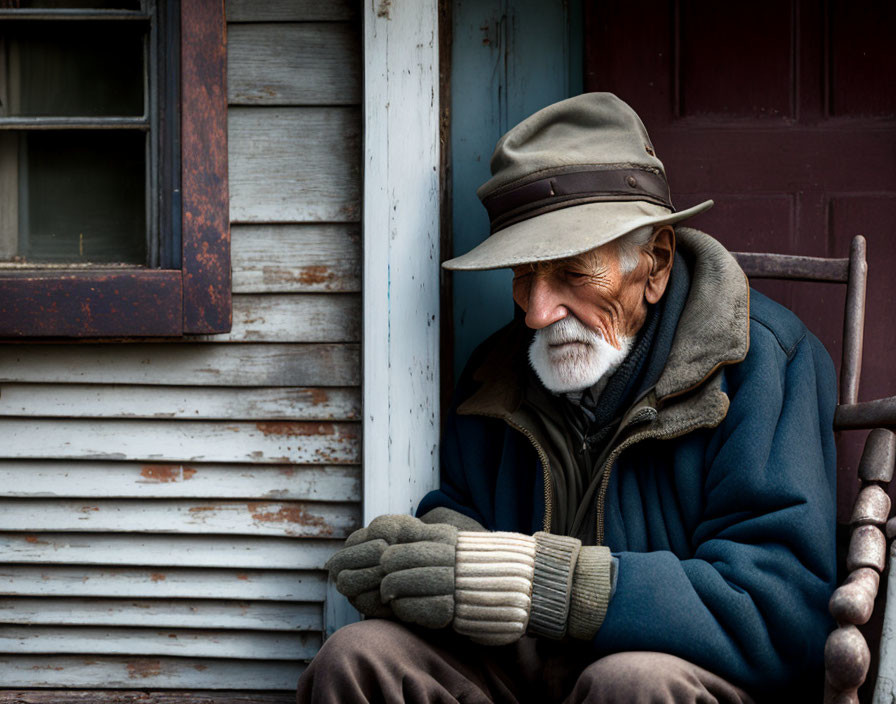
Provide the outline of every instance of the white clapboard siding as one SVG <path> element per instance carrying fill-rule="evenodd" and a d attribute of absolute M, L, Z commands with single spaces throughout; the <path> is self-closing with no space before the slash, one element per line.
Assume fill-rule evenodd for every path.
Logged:
<path fill-rule="evenodd" d="M 101 568 L 82 566 L 50 566 L 0 565 L 0 596 L 83 597 L 178 599 L 230 599 L 316 602 L 322 601 L 326 592 L 326 573 L 321 571 L 194 569 L 146 569 L 129 567 Z"/>
<path fill-rule="evenodd" d="M 251 465 L 157 464 L 141 464 L 116 462 L 0 460 L 0 497 L 39 498 L 45 497 L 136 498 L 198 498 L 219 499 L 253 497 L 259 499 L 278 499 L 345 502 L 358 501 L 360 497 L 360 468 L 356 466 Z"/>
<path fill-rule="evenodd" d="M 233 325 L 230 333 L 211 335 L 198 335 L 188 338 L 193 342 L 200 340 L 221 342 L 360 342 L 360 297 L 356 294 L 245 294 L 233 296 Z"/>
<path fill-rule="evenodd" d="M 157 655 L 164 656 L 205 657 L 264 659 L 300 659 L 312 657 L 320 647 L 321 637 L 319 633 L 303 633 L 235 632 L 223 630 L 193 630 L 144 628 L 103 628 L 32 626 L 0 626 L 0 653 L 15 654 L 60 653 Z"/>
<path fill-rule="evenodd" d="M 234 25 L 228 29 L 228 102 L 237 105 L 350 105 L 359 103 L 361 86 L 359 30 L 355 24 L 345 23 L 316 22 L 308 23 Z"/>
<path fill-rule="evenodd" d="M 229 180 L 232 227 L 233 325 L 227 334 L 132 341 L 0 345 L 0 688 L 173 690 L 224 690 L 293 691 L 305 664 L 320 648 L 323 629 L 334 620 L 324 604 L 330 588 L 323 564 L 361 522 L 361 314 L 361 43 L 357 0 L 224 0 L 228 21 Z"/>
<path fill-rule="evenodd" d="M 44 687 L 75 688 L 81 689 L 92 687 L 132 689 L 174 688 L 191 688 L 211 690 L 294 690 L 299 677 L 305 667 L 303 662 L 277 661 L 252 661 L 221 659 L 72 656 L 0 656 L 0 677 L 3 687 L 16 688 Z"/>
<path fill-rule="evenodd" d="M 83 565 L 129 565 L 171 567 L 210 567 L 241 568 L 297 570 L 322 569 L 328 558 L 343 545 L 343 540 L 322 540 L 268 537 L 210 536 L 66 533 L 0 533 L 0 563 Z"/>
<path fill-rule="evenodd" d="M 350 386 L 359 384 L 359 349 L 357 344 L 242 344 L 238 345 L 149 343 L 112 345 L 88 344 L 0 345 L 0 382 L 85 383 L 117 384 L 251 386 Z"/>
<path fill-rule="evenodd" d="M 320 631 L 322 627 L 322 604 L 212 600 L 145 600 L 54 598 L 0 598 L 0 624 L 76 626 L 103 626 L 126 627 L 272 630 L 277 631 Z"/>
<path fill-rule="evenodd" d="M 356 388 L 292 387 L 244 388 L 214 387 L 164 387 L 85 384 L 67 384 L 63 385 L 2 383 L 0 387 L 0 416 L 182 419 L 279 420 L 328 421 L 360 419 L 360 391 Z"/>
<path fill-rule="evenodd" d="M 0 531 L 27 530 L 31 532 L 61 532 L 68 531 L 201 534 L 343 538 L 359 527 L 359 507 L 355 504 L 253 501 L 202 502 L 179 500 L 142 500 L 0 499 Z"/>
<path fill-rule="evenodd" d="M 320 223 L 316 224 L 234 225 L 231 230 L 232 284 L 234 293 L 341 292 L 358 292 L 361 286 L 360 263 L 360 230 L 358 224 L 343 224 Z"/>
<path fill-rule="evenodd" d="M 237 222 L 327 221 L 332 222 L 358 221 L 360 214 L 360 111 L 354 107 L 289 107 L 267 108 L 233 107 L 229 109 L 230 210 L 231 220 Z"/>
<path fill-rule="evenodd" d="M 289 464 L 355 464 L 359 462 L 360 444 L 357 423 L 272 421 L 252 423 L 234 422 L 131 420 L 111 420 L 103 421 L 56 419 L 24 419 L 0 418 L 0 435 L 3 439 L 3 456 L 10 458 L 96 459 L 177 462 L 233 462 Z"/>
<path fill-rule="evenodd" d="M 225 9 L 227 22 L 312 21 L 343 20 L 357 19 L 359 3 L 355 0 L 226 0 Z"/>

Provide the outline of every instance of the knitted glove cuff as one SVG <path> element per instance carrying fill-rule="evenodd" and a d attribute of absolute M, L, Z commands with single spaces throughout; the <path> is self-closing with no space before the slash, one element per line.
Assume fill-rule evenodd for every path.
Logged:
<path fill-rule="evenodd" d="M 611 564 L 612 560 L 610 549 L 604 546 L 587 546 L 581 548 L 574 572 L 571 594 L 568 624 L 568 635 L 574 638 L 586 640 L 592 639 L 603 623 L 610 599 L 611 591 Z"/>
<path fill-rule="evenodd" d="M 455 617 L 452 624 L 454 630 L 484 644 L 500 645 L 514 642 L 525 633 L 530 611 L 532 584 L 535 560 L 535 541 L 532 537 L 517 533 L 458 531 L 455 557 Z"/>
<path fill-rule="evenodd" d="M 566 632 L 573 573 L 581 547 L 581 540 L 569 537 L 539 532 L 534 535 L 536 545 L 531 614 L 528 629 L 529 634 L 556 639 L 562 638 Z"/>

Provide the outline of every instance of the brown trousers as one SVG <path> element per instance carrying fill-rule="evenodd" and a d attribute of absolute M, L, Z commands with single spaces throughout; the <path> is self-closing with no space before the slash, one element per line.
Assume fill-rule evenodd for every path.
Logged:
<path fill-rule="evenodd" d="M 511 703 L 538 702 L 629 704 L 690 703 L 753 704 L 748 694 L 708 671 L 673 655 L 649 652 L 620 652 L 592 662 L 583 660 L 581 645 L 525 637 L 514 645 L 502 647 L 479 646 L 449 630 L 436 632 L 409 629 L 401 624 L 384 620 L 370 620 L 344 627 L 331 636 L 299 680 L 297 694 L 298 704 L 347 704 L 373 702 L 385 704 Z"/>

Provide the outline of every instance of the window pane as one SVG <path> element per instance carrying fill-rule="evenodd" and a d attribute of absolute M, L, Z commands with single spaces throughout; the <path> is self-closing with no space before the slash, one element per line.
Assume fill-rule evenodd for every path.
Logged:
<path fill-rule="evenodd" d="M 15 21 L 0 24 L 0 45 L 6 53 L 6 76 L 0 76 L 0 84 L 4 83 L 8 104 L 4 112 L 6 116 L 142 116 L 144 112 L 144 36 L 147 26 L 142 22 L 114 22 L 80 21 L 76 23 L 56 21 Z"/>
<path fill-rule="evenodd" d="M 0 0 L 0 9 L 111 9 L 140 10 L 140 0 Z"/>
<path fill-rule="evenodd" d="M 5 258 L 28 262 L 117 263 L 146 264 L 145 167 L 146 135 L 139 131 L 54 131 L 8 132 L 0 135 L 0 155 L 17 154 L 18 189 L 17 214 L 18 246 L 13 257 L 8 251 Z M 0 231 L 0 253 L 12 238 Z M 8 218 L 0 218 L 0 225 L 10 226 Z M 0 168 L 0 182 L 5 177 Z"/>

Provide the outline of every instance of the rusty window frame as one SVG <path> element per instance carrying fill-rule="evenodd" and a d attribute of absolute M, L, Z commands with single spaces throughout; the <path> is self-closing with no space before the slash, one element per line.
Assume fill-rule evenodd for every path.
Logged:
<path fill-rule="evenodd" d="M 37 337 L 84 338 L 177 337 L 187 334 L 212 334 L 231 330 L 230 244 L 227 163 L 226 35 L 223 3 L 218 0 L 190 0 L 180 3 L 179 22 L 180 79 L 172 94 L 180 93 L 180 192 L 180 225 L 180 246 L 166 254 L 152 266 L 122 269 L 95 267 L 0 269 L 0 336 L 6 341 Z"/>

